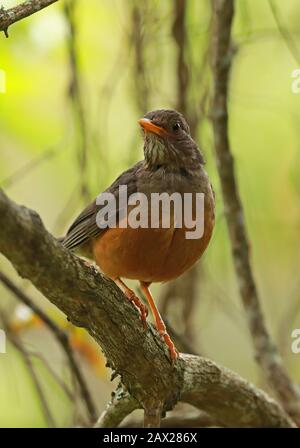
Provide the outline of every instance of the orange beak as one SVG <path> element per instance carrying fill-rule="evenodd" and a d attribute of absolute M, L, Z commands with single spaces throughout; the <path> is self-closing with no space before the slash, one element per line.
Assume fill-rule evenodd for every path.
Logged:
<path fill-rule="evenodd" d="M 151 132 L 158 135 L 164 135 L 164 137 L 167 133 L 163 128 L 154 124 L 151 120 L 146 118 L 141 118 L 143 119 L 139 119 L 138 122 L 145 132 Z"/>

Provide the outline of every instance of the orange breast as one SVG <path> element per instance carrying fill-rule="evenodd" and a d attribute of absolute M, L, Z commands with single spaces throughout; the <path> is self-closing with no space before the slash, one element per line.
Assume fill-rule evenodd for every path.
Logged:
<path fill-rule="evenodd" d="M 95 261 L 102 271 L 108 276 L 113 279 L 120 277 L 148 282 L 164 282 L 175 278 L 179 276 L 192 266 L 200 257 L 206 248 L 210 240 L 214 225 L 214 215 L 213 210 L 206 210 L 204 218 L 204 233 L 201 239 L 186 239 L 186 231 L 189 229 L 172 227 L 167 229 L 160 228 L 156 229 L 149 228 L 145 229 L 141 228 L 136 229 L 130 228 L 113 228 L 108 230 L 93 242 L 93 252 Z"/>

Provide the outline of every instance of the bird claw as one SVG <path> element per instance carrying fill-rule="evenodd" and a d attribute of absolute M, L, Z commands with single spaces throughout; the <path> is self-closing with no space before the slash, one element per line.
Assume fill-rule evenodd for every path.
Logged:
<path fill-rule="evenodd" d="M 175 362 L 179 356 L 179 353 L 169 335 L 166 330 L 162 330 L 158 333 L 163 337 L 164 341 L 168 347 L 169 349 L 172 363 L 176 363 Z"/>
<path fill-rule="evenodd" d="M 129 290 L 125 292 L 125 294 L 129 301 L 131 302 L 139 309 L 142 322 L 146 330 L 147 327 L 147 323 L 146 321 L 148 314 L 148 310 L 147 306 L 142 303 L 142 302 L 136 295 L 132 290 Z"/>

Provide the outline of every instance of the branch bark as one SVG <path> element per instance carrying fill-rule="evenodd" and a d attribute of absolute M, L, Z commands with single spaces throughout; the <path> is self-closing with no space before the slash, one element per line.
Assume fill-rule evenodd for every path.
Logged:
<path fill-rule="evenodd" d="M 117 391 L 112 394 L 112 398 L 107 407 L 102 413 L 94 426 L 96 428 L 114 428 L 118 426 L 124 419 L 136 409 L 140 408 L 139 404 L 131 395 L 126 392 L 121 388 L 118 388 Z"/>
<path fill-rule="evenodd" d="M 74 144 L 77 155 L 78 170 L 79 174 L 81 195 L 84 203 L 90 202 L 91 198 L 91 193 L 89 188 L 88 175 L 88 151 L 89 147 L 88 134 L 89 136 L 84 104 L 84 98 L 79 67 L 78 48 L 78 31 L 76 19 L 76 8 L 79 6 L 77 0 L 65 0 L 64 5 L 64 13 L 68 30 L 68 34 L 66 42 L 67 46 L 70 77 L 68 88 L 68 96 L 70 101 L 74 123 L 73 122 L 75 133 L 75 142 Z"/>
<path fill-rule="evenodd" d="M 234 161 L 231 151 L 228 132 L 228 87 L 232 56 L 231 39 L 231 29 L 234 13 L 234 0 L 214 0 L 214 20 L 213 61 L 214 93 L 212 109 L 212 113 L 215 143 L 215 150 L 223 197 L 226 217 L 229 233 L 234 264 L 241 297 L 246 313 L 247 319 L 254 346 L 256 358 L 269 384 L 277 395 L 285 409 L 299 424 L 300 420 L 300 394 L 299 389 L 291 380 L 285 368 L 275 345 L 266 327 L 259 296 L 250 261 L 250 252 L 243 208 L 240 198 L 234 170 Z"/>
<path fill-rule="evenodd" d="M 234 427 L 238 426 L 243 427 L 264 427 L 269 426 L 281 427 L 286 425 L 286 418 L 282 414 L 278 414 L 278 406 L 274 407 L 274 401 L 267 396 L 264 392 L 258 389 L 247 381 L 228 369 L 219 366 L 213 362 L 204 358 L 197 356 L 184 354 L 182 357 L 185 362 L 185 366 L 183 388 L 181 396 L 181 401 L 186 402 L 196 407 L 205 411 L 224 426 Z M 217 402 L 219 405 L 215 406 Z"/>
<path fill-rule="evenodd" d="M 59 0 L 28 0 L 16 6 L 9 9 L 5 10 L 3 6 L 0 9 L 0 31 L 4 32 L 6 37 L 8 37 L 8 27 L 16 22 L 21 20 L 58 1 Z"/>
<path fill-rule="evenodd" d="M 156 331 L 150 325 L 145 332 L 137 311 L 128 301 L 120 289 L 110 280 L 101 275 L 97 270 L 69 252 L 46 231 L 37 213 L 14 203 L 0 189 L 0 250 L 11 262 L 21 276 L 27 278 L 55 305 L 66 314 L 73 324 L 85 328 L 100 345 L 108 360 L 108 364 L 120 377 L 127 390 L 143 409 L 151 409 L 153 404 L 158 402 L 162 404 L 162 414 L 173 407 L 178 400 L 185 401 L 209 413 L 226 426 L 266 426 L 289 427 L 294 425 L 279 405 L 265 394 L 232 372 L 204 358 L 183 354 L 173 366 L 166 348 Z"/>
<path fill-rule="evenodd" d="M 92 267 L 87 267 L 83 261 L 66 250 L 45 229 L 38 215 L 29 209 L 16 205 L 1 192 L 0 197 L 0 250 L 12 263 L 21 276 L 30 279 L 34 285 L 76 325 L 86 328 L 91 335 L 101 346 L 111 368 L 120 375 L 127 389 L 139 402 L 143 408 L 156 397 L 164 401 L 164 410 L 171 408 L 177 400 L 181 389 L 183 374 L 180 361 L 173 368 L 168 352 L 155 330 L 151 327 L 145 332 L 137 310 L 131 305 L 117 286 Z"/>
<path fill-rule="evenodd" d="M 48 427 L 53 428 L 56 426 L 54 417 L 51 412 L 42 386 L 38 376 L 32 363 L 30 355 L 23 345 L 19 339 L 17 335 L 12 333 L 9 327 L 7 316 L 1 311 L 1 321 L 9 340 L 22 357 L 31 379 L 34 386 L 39 399 L 44 417 Z"/>

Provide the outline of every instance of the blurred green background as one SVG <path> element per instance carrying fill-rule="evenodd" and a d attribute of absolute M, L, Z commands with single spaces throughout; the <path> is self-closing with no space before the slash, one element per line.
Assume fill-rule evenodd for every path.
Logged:
<path fill-rule="evenodd" d="M 0 185 L 12 199 L 38 211 L 49 231 L 58 236 L 63 234 L 72 220 L 85 204 L 113 181 L 120 172 L 142 158 L 142 139 L 136 120 L 148 110 L 159 108 L 176 108 L 179 104 L 178 57 L 180 49 L 174 37 L 175 0 L 95 0 L 70 2 L 62 1 L 9 28 L 10 37 L 0 36 L 0 68 L 6 75 L 6 93 L 0 93 Z M 292 92 L 292 71 L 300 67 L 300 1 L 237 0 L 233 36 L 235 44 L 230 87 L 230 135 L 239 186 L 245 210 L 251 245 L 252 261 L 268 326 L 277 342 L 293 378 L 300 382 L 300 355 L 291 353 L 291 331 L 300 326 L 300 286 L 299 273 L 300 251 L 300 146 L 299 141 L 300 95 Z M 220 189 L 213 151 L 213 138 L 209 115 L 209 103 L 211 92 L 210 57 L 211 13 L 209 0 L 188 0 L 186 4 L 184 57 L 188 72 L 183 114 L 194 119 L 193 132 L 207 160 L 207 168 L 217 196 L 217 218 L 214 236 L 198 271 L 196 301 L 190 304 L 187 296 L 185 306 L 194 309 L 189 325 L 193 327 L 192 345 L 195 349 L 262 386 L 262 379 L 253 359 L 253 351 L 238 293 L 231 257 Z M 63 356 L 48 331 L 25 314 L 13 296 L 0 285 L 1 304 L 26 348 L 43 356 L 47 362 L 33 356 L 32 362 L 58 426 L 80 424 L 80 402 L 69 398 L 49 371 L 49 365 L 68 385 L 73 384 Z M 47 426 L 40 398 L 22 355 L 8 342 L 6 354 L 0 354 L 0 426 Z M 78 356 L 99 411 L 103 409 L 113 388 L 99 351 L 84 333 L 71 330 Z M 9 263 L 1 256 L 0 267 L 65 328 L 66 321 L 29 283 L 18 278 Z M 169 323 L 180 328 L 181 302 L 174 299 L 174 307 L 166 317 Z M 166 285 L 153 287 L 156 297 L 160 297 Z M 18 3 L 7 0 L 1 2 L 6 8 Z M 70 57 L 75 50 L 75 71 Z"/>

